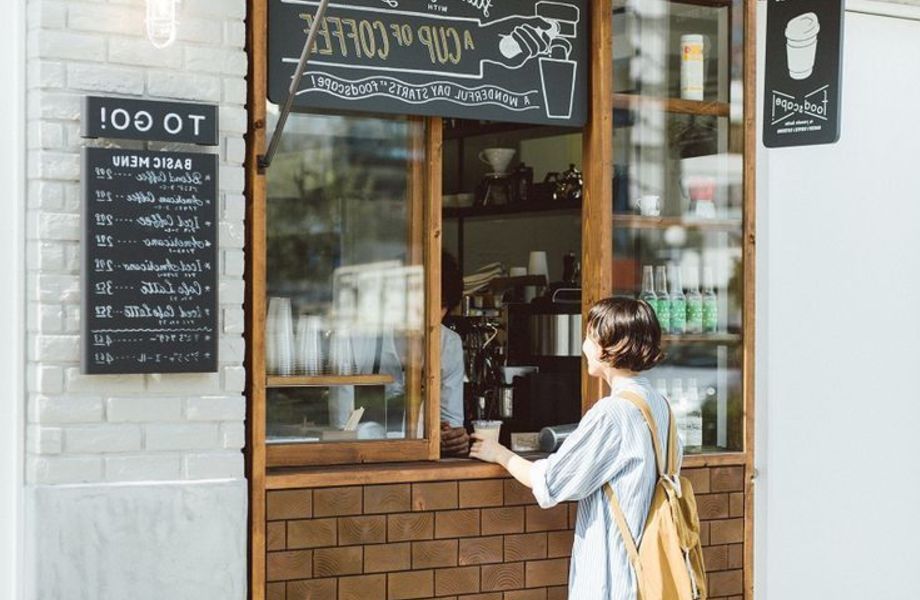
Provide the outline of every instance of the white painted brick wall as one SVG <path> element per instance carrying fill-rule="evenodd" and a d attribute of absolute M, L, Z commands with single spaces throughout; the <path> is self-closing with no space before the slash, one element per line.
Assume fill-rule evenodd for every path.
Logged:
<path fill-rule="evenodd" d="M 36 484 L 242 478 L 245 412 L 244 327 L 244 175 L 246 112 L 245 0 L 184 0 L 180 4 L 177 43 L 158 51 L 144 37 L 144 0 L 28 0 L 27 81 L 28 202 L 26 263 L 27 267 L 27 482 Z M 80 148 L 85 145 L 144 146 L 134 142 L 83 140 L 80 136 L 81 98 L 89 94 L 217 103 L 221 120 L 220 145 L 211 149 L 191 148 L 220 155 L 220 306 L 219 371 L 212 374 L 89 376 L 80 373 L 80 267 L 81 221 Z"/>

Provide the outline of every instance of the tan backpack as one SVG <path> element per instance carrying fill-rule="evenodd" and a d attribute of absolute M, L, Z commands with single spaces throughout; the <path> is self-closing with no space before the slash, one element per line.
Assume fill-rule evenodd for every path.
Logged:
<path fill-rule="evenodd" d="M 607 483 L 604 488 L 636 575 L 639 600 L 705 600 L 707 596 L 706 576 L 699 533 L 700 529 L 696 501 L 690 481 L 677 473 L 677 438 L 675 420 L 669 407 L 668 452 L 666 461 L 661 449 L 656 425 L 648 404 L 640 395 L 626 391 L 620 396 L 635 405 L 642 413 L 649 427 L 655 451 L 658 478 L 640 544 L 637 548 L 611 484 Z M 674 484 L 679 476 L 680 494 Z"/>

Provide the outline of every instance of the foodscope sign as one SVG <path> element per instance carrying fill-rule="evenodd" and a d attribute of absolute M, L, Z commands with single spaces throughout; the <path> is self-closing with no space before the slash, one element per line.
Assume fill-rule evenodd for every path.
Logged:
<path fill-rule="evenodd" d="M 355 0 L 330 3 L 319 27 L 315 45 L 294 103 L 303 108 L 350 109 L 366 112 L 381 112 L 576 126 L 585 124 L 587 109 L 587 0 Z M 283 103 L 319 1 L 315 0 L 269 0 L 269 101 Z"/>
<path fill-rule="evenodd" d="M 767 21 L 763 140 L 766 147 L 783 147 L 835 143 L 840 137 L 840 119 L 843 21 L 844 10 L 843 0 L 768 0 Z"/>

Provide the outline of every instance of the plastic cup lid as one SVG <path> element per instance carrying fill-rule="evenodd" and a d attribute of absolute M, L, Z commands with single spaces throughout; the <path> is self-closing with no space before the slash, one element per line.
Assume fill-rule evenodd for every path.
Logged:
<path fill-rule="evenodd" d="M 816 36 L 820 30 L 820 23 L 816 14 L 812 12 L 808 12 L 791 19 L 788 23 L 785 32 L 787 39 L 793 41 L 806 41 Z"/>

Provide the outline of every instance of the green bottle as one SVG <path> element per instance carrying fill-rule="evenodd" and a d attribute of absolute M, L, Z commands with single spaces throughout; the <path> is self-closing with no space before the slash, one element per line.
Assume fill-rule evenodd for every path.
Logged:
<path fill-rule="evenodd" d="M 699 290 L 698 276 L 693 278 L 692 285 L 689 287 L 686 298 L 687 306 L 687 315 L 686 330 L 688 334 L 700 335 L 703 331 L 703 298 Z"/>
<path fill-rule="evenodd" d="M 657 296 L 654 290 L 653 273 L 653 266 L 643 266 L 643 275 L 642 290 L 640 294 L 639 299 L 644 301 L 649 304 L 652 309 L 657 313 L 659 304 Z"/>
<path fill-rule="evenodd" d="M 658 300 L 658 304 L 656 312 L 661 329 L 662 334 L 667 334 L 670 332 L 671 310 L 670 299 L 668 294 L 668 290 L 666 270 L 666 266 L 657 266 L 655 269 L 655 290 Z"/>
<path fill-rule="evenodd" d="M 687 319 L 687 302 L 681 284 L 681 279 L 680 268 L 673 265 L 670 280 L 670 306 L 671 310 L 670 321 L 670 333 L 673 335 L 682 335 L 686 333 Z"/>
<path fill-rule="evenodd" d="M 702 313 L 702 325 L 703 333 L 710 334 L 717 332 L 719 319 L 718 310 L 718 297 L 714 290 L 714 282 L 713 271 L 711 267 L 705 267 L 703 271 Z"/>

